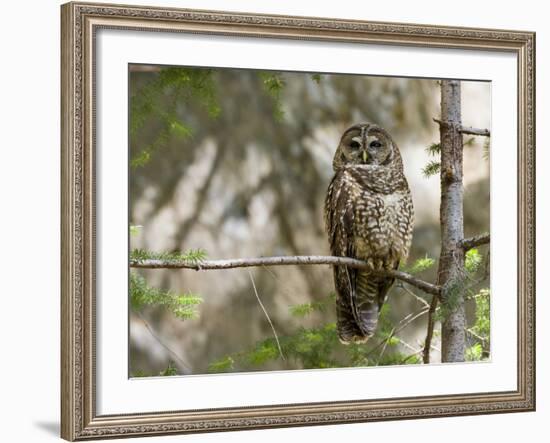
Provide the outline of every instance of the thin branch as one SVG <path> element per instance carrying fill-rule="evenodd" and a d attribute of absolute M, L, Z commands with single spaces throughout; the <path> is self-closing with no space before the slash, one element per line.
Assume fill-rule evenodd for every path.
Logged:
<path fill-rule="evenodd" d="M 406 342 L 402 339 L 400 337 L 396 337 L 400 344 L 412 351 L 416 353 L 414 354 L 417 354 L 422 352 L 422 349 L 419 349 L 415 348 L 410 344 Z"/>
<path fill-rule="evenodd" d="M 439 295 L 441 290 L 440 286 L 421 280 L 415 277 L 410 274 L 400 271 L 392 270 L 384 271 L 377 272 L 377 274 L 384 275 L 398 279 L 407 283 L 432 295 L 437 296 Z"/>
<path fill-rule="evenodd" d="M 460 125 L 460 126 L 457 131 L 463 134 L 490 137 L 490 132 L 489 130 L 484 128 L 482 130 L 481 128 L 469 127 Z M 440 125 L 449 124 L 448 122 L 444 122 L 438 119 L 434 118 L 433 117 L 433 121 Z"/>
<path fill-rule="evenodd" d="M 416 294 L 400 282 L 396 287 L 403 290 L 405 292 L 414 298 L 426 307 L 429 307 L 429 303 L 421 297 Z"/>
<path fill-rule="evenodd" d="M 473 237 L 467 238 L 462 241 L 462 248 L 466 251 L 467 251 L 477 246 L 478 246 L 489 243 L 490 241 L 490 234 L 488 233 L 483 233 L 485 234 L 478 235 Z"/>
<path fill-rule="evenodd" d="M 483 337 L 474 332 L 471 328 L 467 328 L 469 329 L 466 329 L 466 332 L 473 336 L 475 338 L 479 340 L 479 341 L 486 342 L 489 340 L 488 337 Z"/>
<path fill-rule="evenodd" d="M 458 131 L 464 134 L 480 136 L 490 137 L 490 131 L 487 129 L 483 129 L 472 127 L 468 127 L 462 126 Z"/>
<path fill-rule="evenodd" d="M 156 260 L 152 259 L 140 260 L 130 260 L 130 267 L 138 268 L 159 269 L 163 268 L 172 269 L 215 270 L 249 267 L 268 266 L 297 265 L 340 265 L 360 269 L 371 269 L 369 265 L 364 261 L 346 257 L 326 256 L 275 256 L 273 257 L 262 257 L 215 260 L 187 261 L 177 260 Z M 405 282 L 432 295 L 438 295 L 440 292 L 440 286 L 424 281 L 404 272 L 395 270 L 381 270 L 379 271 L 372 271 L 373 274 L 382 275 L 395 278 Z"/>
<path fill-rule="evenodd" d="M 143 323 L 145 327 L 154 339 L 167 351 L 175 357 L 177 361 L 179 361 L 181 365 L 189 371 L 191 370 L 190 366 L 174 351 L 164 343 L 160 337 L 156 333 L 144 317 L 140 312 L 134 311 Z"/>
<path fill-rule="evenodd" d="M 416 352 L 418 354 L 423 354 L 424 351 L 422 343 L 418 343 L 419 348 L 415 348 L 412 344 L 405 342 L 402 338 L 398 337 L 395 337 L 403 346 L 411 350 Z M 431 349 L 436 351 L 440 351 L 440 349 L 433 345 L 431 345 Z"/>
<path fill-rule="evenodd" d="M 365 355 L 369 356 L 375 352 L 382 347 L 382 349 L 378 357 L 378 362 L 379 362 L 385 351 L 391 338 L 408 326 L 414 321 L 421 316 L 428 312 L 428 309 L 424 308 L 416 312 L 411 313 L 406 316 L 395 326 L 392 329 L 386 338 L 379 343 Z"/>
<path fill-rule="evenodd" d="M 428 320 L 427 333 L 424 346 L 423 355 L 423 360 L 424 364 L 430 364 L 430 353 L 433 336 L 435 321 L 434 317 L 437 306 L 439 300 L 437 296 L 434 296 L 431 302 L 428 313 Z"/>
<path fill-rule="evenodd" d="M 279 353 L 283 361 L 284 359 L 285 361 L 285 357 L 282 351 L 282 350 L 277 333 L 267 311 L 262 303 L 257 291 L 254 280 L 250 271 L 248 271 L 249 276 L 252 283 L 253 289 L 258 302 L 268 321 L 270 325 L 272 330 L 278 347 Z"/>

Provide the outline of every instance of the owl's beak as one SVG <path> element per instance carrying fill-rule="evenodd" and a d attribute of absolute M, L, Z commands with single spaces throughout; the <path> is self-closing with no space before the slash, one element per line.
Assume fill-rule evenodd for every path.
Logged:
<path fill-rule="evenodd" d="M 362 158 L 364 163 L 366 163 L 367 162 L 368 154 L 366 150 L 362 152 Z"/>

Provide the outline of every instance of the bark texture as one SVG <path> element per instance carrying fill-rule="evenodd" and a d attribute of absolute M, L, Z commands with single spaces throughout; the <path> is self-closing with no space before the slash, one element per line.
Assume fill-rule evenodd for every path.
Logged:
<path fill-rule="evenodd" d="M 441 170 L 440 174 L 441 190 L 440 222 L 441 226 L 441 249 L 438 273 L 438 284 L 441 288 L 441 300 L 444 317 L 442 325 L 442 362 L 464 362 L 465 346 L 465 312 L 463 288 L 464 268 L 464 249 L 462 245 L 464 240 L 463 223 L 463 141 L 461 131 L 461 90 L 460 81 L 452 80 L 443 80 L 441 84 L 441 121 L 440 126 Z"/>

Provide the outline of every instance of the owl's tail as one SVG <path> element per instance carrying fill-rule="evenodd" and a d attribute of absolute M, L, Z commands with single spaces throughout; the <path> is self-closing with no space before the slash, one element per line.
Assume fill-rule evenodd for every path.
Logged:
<path fill-rule="evenodd" d="M 369 337 L 375 334 L 381 309 L 386 297 L 387 292 L 395 280 L 384 277 L 377 277 L 364 271 L 357 273 L 355 280 L 355 287 L 352 298 L 352 308 L 356 322 L 363 335 Z"/>

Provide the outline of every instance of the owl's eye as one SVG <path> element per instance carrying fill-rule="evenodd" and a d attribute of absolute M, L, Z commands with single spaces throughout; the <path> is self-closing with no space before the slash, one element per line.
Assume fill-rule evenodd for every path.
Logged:
<path fill-rule="evenodd" d="M 354 140 L 354 141 L 351 142 L 350 145 L 351 148 L 356 149 L 360 147 L 360 143 Z"/>
<path fill-rule="evenodd" d="M 383 145 L 378 141 L 376 140 L 370 143 L 370 147 L 375 148 L 379 148 Z"/>

